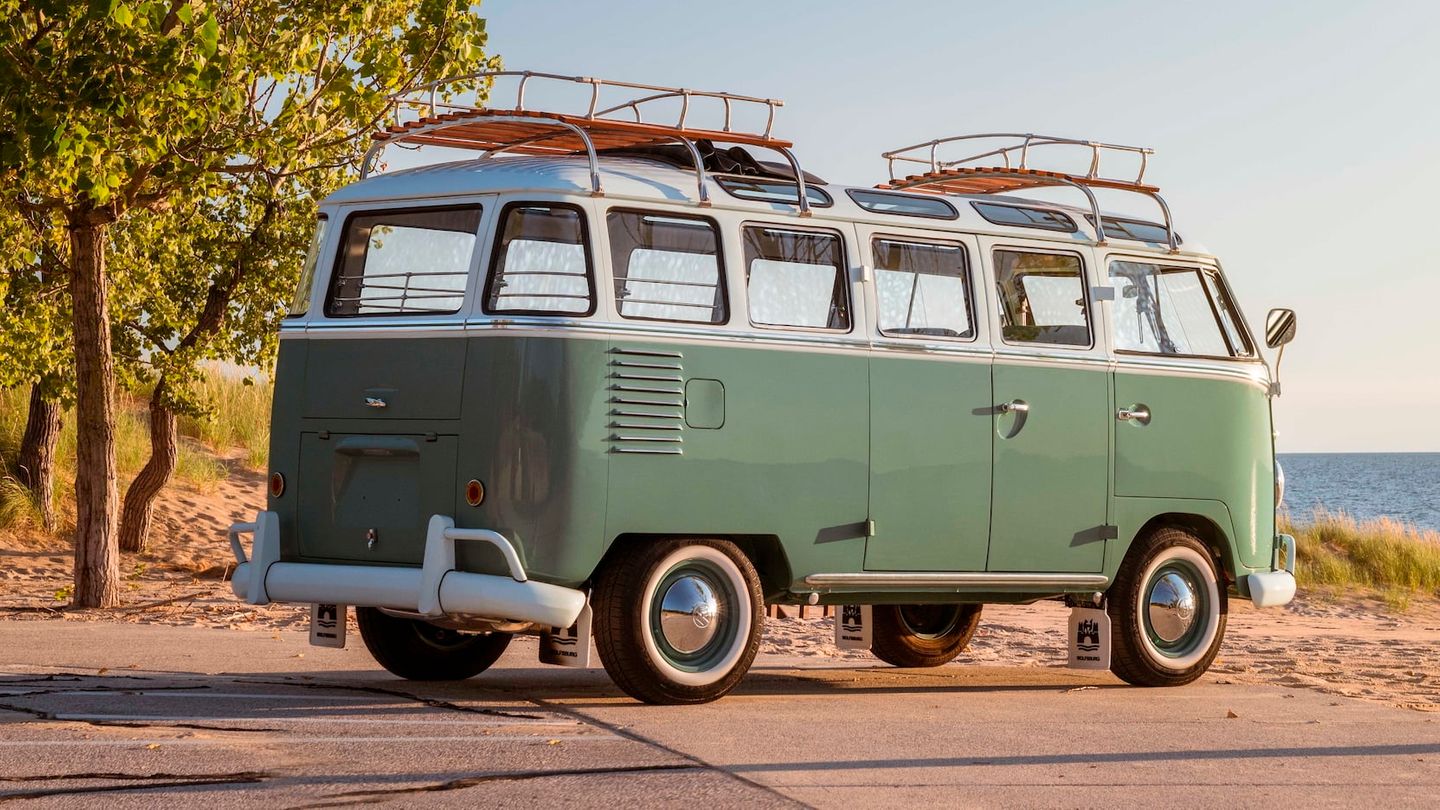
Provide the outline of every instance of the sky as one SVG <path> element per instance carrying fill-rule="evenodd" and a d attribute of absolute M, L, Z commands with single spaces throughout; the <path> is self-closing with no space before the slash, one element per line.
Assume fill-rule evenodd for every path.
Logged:
<path fill-rule="evenodd" d="M 479 8 L 505 67 L 783 98 L 775 134 L 795 142 L 801 165 L 831 182 L 869 185 L 887 178 L 880 151 L 948 135 L 975 132 L 1032 132 L 1154 147 L 1147 178 L 1161 187 L 1180 231 L 1217 254 L 1256 335 L 1269 307 L 1288 306 L 1298 311 L 1298 337 L 1285 351 L 1275 412 L 1280 451 L 1440 452 L 1440 203 L 1440 2 L 1045 2 L 1006 3 L 920 2 L 584 2 L 489 0 Z M 1116 198 L 1109 209 L 1154 215 Z"/>

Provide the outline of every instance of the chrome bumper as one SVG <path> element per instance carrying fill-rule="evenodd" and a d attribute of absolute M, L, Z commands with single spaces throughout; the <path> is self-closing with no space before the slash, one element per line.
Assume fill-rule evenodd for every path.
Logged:
<path fill-rule="evenodd" d="M 1248 590 L 1252 601 L 1257 608 L 1284 606 L 1293 600 L 1296 590 L 1296 580 L 1294 574 L 1296 563 L 1296 543 L 1291 535 L 1279 535 L 1276 539 L 1276 558 L 1273 571 L 1251 574 L 1246 577 Z"/>
<path fill-rule="evenodd" d="M 433 515 L 428 526 L 423 562 L 421 568 L 281 562 L 279 558 L 279 520 L 275 512 L 264 511 L 251 523 L 234 524 L 229 530 L 229 541 L 237 562 L 231 586 L 237 596 L 256 606 L 276 602 L 337 604 L 390 608 L 434 618 L 457 615 L 505 621 L 524 621 L 550 627 L 572 626 L 587 601 L 584 591 L 529 580 L 511 543 L 502 535 L 491 530 L 455 528 L 453 518 Z M 503 553 L 511 576 L 455 571 L 455 541 L 491 542 Z M 253 535 L 251 553 L 247 555 L 239 537 L 243 534 Z"/>

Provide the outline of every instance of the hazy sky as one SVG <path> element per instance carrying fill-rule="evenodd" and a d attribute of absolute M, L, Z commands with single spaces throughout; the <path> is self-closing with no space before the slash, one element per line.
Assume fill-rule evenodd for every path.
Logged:
<path fill-rule="evenodd" d="M 793 140 L 804 167 L 833 182 L 868 184 L 886 179 L 880 151 L 940 136 L 967 132 L 1026 131 L 1149 146 L 1157 150 L 1147 177 L 1162 187 L 1181 231 L 1217 253 L 1254 328 L 1271 306 L 1290 306 L 1299 312 L 1299 338 L 1287 351 L 1282 370 L 1285 392 L 1276 405 L 1281 451 L 1440 451 L 1440 204 L 1433 195 L 1440 186 L 1440 2 L 1091 2 L 962 3 L 958 2 L 562 2 L 487 0 L 480 10 L 489 20 L 492 48 L 511 67 L 783 98 L 776 134 Z"/>

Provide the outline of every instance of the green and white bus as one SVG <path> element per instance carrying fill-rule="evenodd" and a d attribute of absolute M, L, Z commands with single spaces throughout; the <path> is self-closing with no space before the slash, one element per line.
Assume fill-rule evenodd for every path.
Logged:
<path fill-rule="evenodd" d="M 953 660 L 973 637 L 984 604 L 1061 600 L 1101 618 L 1110 669 L 1133 685 L 1178 685 L 1197 679 L 1218 654 L 1231 596 L 1273 607 L 1293 598 L 1295 546 L 1274 524 L 1283 481 L 1274 454 L 1270 400 L 1279 390 L 1212 254 L 1176 232 L 1157 190 L 1143 181 L 1147 150 L 1063 138 L 1000 134 L 937 140 L 885 154 L 893 179 L 877 188 L 829 184 L 803 172 L 787 143 L 771 135 L 774 100 L 527 73 L 490 75 L 520 83 L 514 107 L 467 108 L 424 101 L 416 118 L 377 134 L 376 148 L 399 144 L 481 149 L 481 157 L 375 174 L 329 196 L 280 343 L 272 421 L 268 507 L 252 522 L 232 527 L 236 594 L 252 603 L 313 603 L 315 643 L 343 643 L 347 607 L 356 606 L 362 640 L 385 668 L 407 679 L 460 679 L 488 669 L 517 633 L 542 633 L 549 661 L 588 662 L 591 639 L 606 670 L 627 694 L 652 703 L 693 703 L 721 697 L 742 679 L 758 650 L 767 604 L 843 605 L 876 656 L 896 666 L 934 666 Z M 586 88 L 590 106 L 568 115 L 526 109 L 525 86 L 544 80 Z M 1158 203 L 1157 221 L 1107 215 L 1095 200 L 1094 188 L 1140 193 Z M 1264 343 L 1277 348 L 1294 336 L 1294 313 L 1273 311 Z M 1088 171 L 1039 170 L 1039 158 L 1078 150 Z M 1082 193 L 1086 204 L 1073 207 L 1023 196 L 1052 186 Z M 1139 173 L 1115 180 L 1099 164 L 1133 159 Z M 694 127 L 703 104 L 723 109 L 723 126 Z M 672 117 L 660 125 L 641 113 L 664 102 Z M 756 111 L 764 126 L 740 127 L 741 109 Z"/>

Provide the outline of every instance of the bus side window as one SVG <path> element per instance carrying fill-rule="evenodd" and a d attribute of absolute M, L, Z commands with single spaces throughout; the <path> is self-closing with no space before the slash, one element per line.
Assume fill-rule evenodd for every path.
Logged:
<path fill-rule="evenodd" d="M 719 252 L 719 232 L 714 222 L 708 218 L 613 209 L 607 216 L 607 223 L 618 313 L 624 318 L 721 324 L 728 320 Z"/>
<path fill-rule="evenodd" d="M 747 226 L 742 230 L 751 322 L 755 325 L 810 328 L 849 331 L 850 323 L 843 247 L 838 234 L 789 230 L 764 226 Z"/>
<path fill-rule="evenodd" d="M 583 213 L 573 206 L 547 203 L 511 203 L 503 213 L 485 297 L 485 311 L 489 314 L 593 314 L 595 307 L 594 282 L 590 267 L 589 249 Z"/>
<path fill-rule="evenodd" d="M 1001 310 L 1003 340 L 1009 343 L 1033 343 L 1078 346 L 1092 345 L 1080 257 L 1070 254 L 1035 253 L 1010 250 L 997 250 L 994 254 L 995 272 Z"/>
<path fill-rule="evenodd" d="M 951 243 L 928 243 L 889 238 L 875 238 L 872 243 L 880 332 L 888 336 L 909 336 L 974 338 L 966 257 L 963 246 Z"/>

